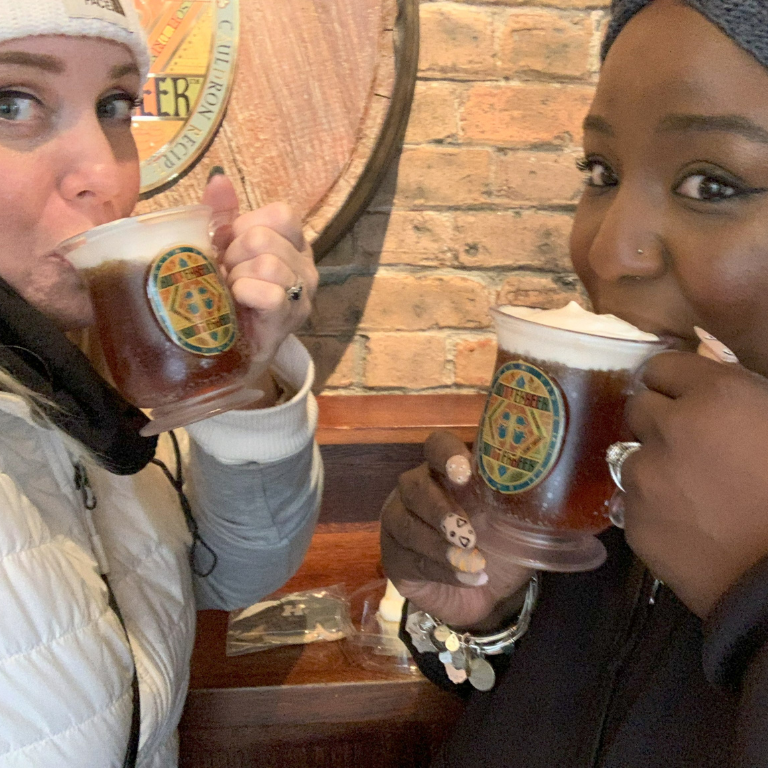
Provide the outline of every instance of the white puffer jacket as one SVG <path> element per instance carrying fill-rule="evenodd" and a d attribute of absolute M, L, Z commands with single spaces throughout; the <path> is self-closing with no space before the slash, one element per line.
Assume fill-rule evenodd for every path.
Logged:
<path fill-rule="evenodd" d="M 75 484 L 73 462 L 80 460 L 61 433 L 35 424 L 25 403 L 15 396 L 0 393 L 0 768 L 105 768 L 122 765 L 130 729 L 133 661 L 122 627 L 108 604 L 108 594 L 100 572 L 106 569 L 127 626 L 141 686 L 141 737 L 138 765 L 144 768 L 171 768 L 177 764 L 176 729 L 186 695 L 197 608 L 245 606 L 280 586 L 298 567 L 311 537 L 321 494 L 321 465 L 313 437 L 318 410 L 311 394 L 312 364 L 300 343 L 291 337 L 281 348 L 275 367 L 282 377 L 301 390 L 290 402 L 272 409 L 226 414 L 190 427 L 187 454 L 188 490 L 202 537 L 215 550 L 220 562 L 209 579 L 192 578 L 188 561 L 190 539 L 175 491 L 157 466 L 151 465 L 132 477 L 117 477 L 89 463 L 87 469 L 98 504 L 90 514 Z M 158 451 L 173 470 L 174 465 L 167 435 Z"/>

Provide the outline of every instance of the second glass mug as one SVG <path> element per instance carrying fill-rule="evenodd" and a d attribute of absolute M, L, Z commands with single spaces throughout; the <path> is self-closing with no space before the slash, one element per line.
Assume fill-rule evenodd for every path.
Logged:
<path fill-rule="evenodd" d="M 634 373 L 645 360 L 666 347 L 665 342 L 608 337 L 547 326 L 493 309 L 498 338 L 496 366 L 474 447 L 472 476 L 468 503 L 481 550 L 532 568 L 555 571 L 584 571 L 599 567 L 607 557 L 605 548 L 595 535 L 609 527 L 609 503 L 615 488 L 605 457 L 608 446 L 626 436 L 623 424 L 624 407 Z"/>
<path fill-rule="evenodd" d="M 96 327 L 106 364 L 119 392 L 138 408 L 150 409 L 151 421 L 142 430 L 142 434 L 151 435 L 183 426 L 221 412 L 253 404 L 263 393 L 248 388 L 247 377 L 250 365 L 250 346 L 230 293 L 218 272 L 212 242 L 212 209 L 201 204 L 170 209 L 123 219 L 102 225 L 62 243 L 57 250 L 81 272 L 90 290 L 96 317 Z"/>

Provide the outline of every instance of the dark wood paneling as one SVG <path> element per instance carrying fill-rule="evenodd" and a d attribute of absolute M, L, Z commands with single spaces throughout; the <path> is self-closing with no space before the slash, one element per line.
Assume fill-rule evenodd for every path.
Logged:
<path fill-rule="evenodd" d="M 401 443 L 369 445 L 329 445 L 321 446 L 325 469 L 325 486 L 320 518 L 322 523 L 339 522 L 365 522 L 377 520 L 383 503 L 396 486 L 400 474 L 420 464 L 423 460 L 422 443 Z"/>
<path fill-rule="evenodd" d="M 304 726 L 267 726 L 257 729 L 201 729 L 185 737 L 185 749 L 179 762 L 182 768 L 427 768 L 438 745 L 445 735 L 448 724 L 404 721 L 390 721 L 385 723 L 368 723 L 324 724 L 311 728 Z"/>
<path fill-rule="evenodd" d="M 325 488 L 320 520 L 325 523 L 338 522 L 363 522 L 377 520 L 383 503 L 396 485 L 399 475 L 423 462 L 423 442 L 435 429 L 450 429 L 468 443 L 473 441 L 485 399 L 481 394 L 439 394 L 435 395 L 398 395 L 322 396 L 318 398 L 320 410 L 318 437 L 325 465 Z"/>
<path fill-rule="evenodd" d="M 287 768 L 426 768 L 434 750 L 460 713 L 461 702 L 419 677 L 362 668 L 345 647 L 345 641 L 281 648 L 230 658 L 224 654 L 228 615 L 218 610 L 199 613 L 197 638 L 192 660 L 190 695 L 180 727 L 182 768 L 241 768 L 283 766 Z M 451 428 L 471 443 L 484 399 L 475 395 L 388 396 L 320 397 L 320 435 L 326 470 L 326 485 L 321 520 L 303 565 L 281 592 L 295 591 L 343 583 L 350 593 L 381 578 L 377 519 L 381 505 L 396 483 L 400 473 L 422 461 L 421 443 L 434 428 Z"/>

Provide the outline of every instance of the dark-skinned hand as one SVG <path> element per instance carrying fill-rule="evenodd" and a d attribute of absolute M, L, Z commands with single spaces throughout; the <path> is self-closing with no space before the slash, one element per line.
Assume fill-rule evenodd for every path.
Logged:
<path fill-rule="evenodd" d="M 401 476 L 398 485 L 383 507 L 381 519 L 381 547 L 384 570 L 402 595 L 419 607 L 453 626 L 490 630 L 505 620 L 509 610 L 519 606 L 506 606 L 506 600 L 527 584 L 532 572 L 528 569 L 482 554 L 483 528 L 477 517 L 471 521 L 461 505 L 469 475 L 469 452 L 461 440 L 449 432 L 439 431 L 432 434 L 425 443 L 425 463 Z M 473 555 L 473 574 L 462 573 L 449 562 L 448 554 L 465 559 L 475 550 L 475 541 L 480 552 Z M 457 536 L 456 517 L 468 521 L 458 532 L 474 531 L 471 537 Z M 451 476 L 462 478 L 460 482 L 451 482 L 446 466 L 452 466 Z"/>
<path fill-rule="evenodd" d="M 625 490 L 625 531 L 629 544 L 656 577 L 664 581 L 693 612 L 704 619 L 721 595 L 749 568 L 768 553 L 768 380 L 737 365 L 723 365 L 688 352 L 665 352 L 654 357 L 641 372 L 643 387 L 627 403 L 627 423 L 643 447 L 626 459 L 621 472 Z"/>

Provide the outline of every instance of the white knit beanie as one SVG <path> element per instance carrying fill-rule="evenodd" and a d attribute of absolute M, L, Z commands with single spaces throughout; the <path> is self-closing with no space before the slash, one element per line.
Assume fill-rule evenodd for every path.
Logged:
<path fill-rule="evenodd" d="M 115 41 L 126 45 L 131 51 L 144 79 L 149 71 L 150 57 L 145 35 L 132 0 L 0 0 L 0 42 L 32 36 L 45 35 L 58 35 L 96 37 Z"/>

